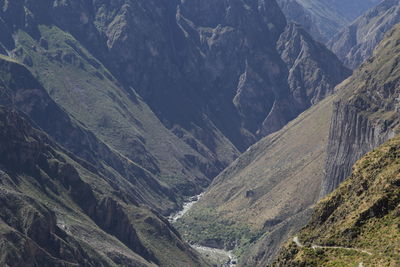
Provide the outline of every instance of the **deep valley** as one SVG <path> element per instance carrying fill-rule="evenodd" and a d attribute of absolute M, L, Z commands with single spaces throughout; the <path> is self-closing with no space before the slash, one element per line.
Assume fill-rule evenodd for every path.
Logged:
<path fill-rule="evenodd" d="M 0 0 L 0 266 L 12 267 L 133 266 L 197 267 L 400 266 L 400 42 L 400 0 L 29 0 Z"/>

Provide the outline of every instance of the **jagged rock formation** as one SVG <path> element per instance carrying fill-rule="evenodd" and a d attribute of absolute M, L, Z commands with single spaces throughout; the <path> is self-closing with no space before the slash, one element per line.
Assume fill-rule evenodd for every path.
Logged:
<path fill-rule="evenodd" d="M 256 266 L 255 262 L 271 262 L 285 240 L 307 223 L 310 213 L 310 207 L 318 200 L 324 175 L 324 169 L 330 121 L 335 96 L 331 96 L 308 110 L 279 131 L 264 138 L 251 147 L 215 179 L 209 189 L 197 204 L 179 221 L 175 225 L 186 239 L 210 246 L 232 248 L 237 247 L 244 249 L 240 261 L 243 266 Z"/>
<path fill-rule="evenodd" d="M 338 179 L 328 173 L 338 174 L 370 148 L 397 132 L 398 122 L 398 109 L 397 104 L 398 92 L 398 29 L 391 32 L 387 40 L 381 43 L 374 56 L 360 69 L 335 89 L 337 93 L 311 108 L 281 130 L 261 140 L 244 153 L 215 179 L 209 189 L 200 201 L 177 226 L 188 239 L 206 243 L 212 241 L 218 246 L 235 247 L 243 248 L 256 241 L 254 245 L 247 249 L 240 261 L 245 266 L 263 266 L 270 264 L 284 240 L 301 228 L 307 220 L 308 210 L 319 198 L 319 190 L 337 186 L 344 178 Z M 350 109 L 355 111 L 358 116 L 349 116 L 345 111 Z M 190 225 L 192 229 L 187 229 L 186 225 Z M 231 233 L 227 236 L 220 233 Z"/>
<path fill-rule="evenodd" d="M 333 92 L 334 85 L 339 84 L 343 79 L 351 74 L 350 71 L 342 67 L 342 64 L 335 55 L 331 52 L 323 45 L 314 41 L 310 35 L 301 27 L 295 24 L 291 23 L 287 27 L 282 35 L 281 35 L 277 45 L 278 50 L 284 62 L 286 63 L 289 70 L 289 75 L 288 79 L 292 94 L 297 103 L 299 103 L 304 110 L 320 101 Z"/>
<path fill-rule="evenodd" d="M 258 134 L 275 132 L 305 109 L 294 100 L 287 81 L 288 71 L 276 49 L 276 42 L 286 26 L 286 20 L 274 0 L 264 0 L 259 3 L 230 1 L 172 1 L 165 3 L 150 1 L 129 0 L 112 3 L 97 1 L 89 3 L 76 0 L 62 3 L 43 3 L 40 8 L 29 2 L 13 1 L 6 5 L 2 13 L 4 33 L 2 45 L 6 51 L 28 65 L 40 79 L 46 89 L 57 102 L 119 152 L 141 165 L 151 164 L 145 159 L 137 158 L 141 151 L 155 145 L 149 145 L 149 141 L 160 137 L 147 138 L 146 133 L 141 133 L 139 138 L 128 128 L 134 123 L 112 112 L 105 114 L 98 110 L 92 111 L 98 102 L 112 111 L 125 109 L 134 110 L 132 116 L 138 116 L 132 103 L 126 103 L 128 98 L 134 103 L 136 91 L 157 115 L 166 127 L 221 170 L 258 138 Z M 195 177 L 204 180 L 204 176 L 211 177 L 216 171 L 205 168 Z M 148 151 L 160 164 L 167 160 L 156 151 Z M 127 129 L 117 136 L 109 131 L 111 126 L 115 128 Z M 194 176 L 189 172 L 172 174 L 165 171 L 165 176 Z M 322 75 L 334 76 L 343 69 L 341 65 L 339 70 L 334 69 Z M 97 88 L 108 87 L 114 93 L 106 92 L 99 94 Z M 90 76 L 89 83 L 83 78 L 89 71 Z M 93 113 L 93 117 L 81 115 Z M 128 139 L 132 145 L 124 145 Z M 68 76 L 58 74 L 69 72 Z M 77 99 L 83 103 L 77 106 Z"/>
<path fill-rule="evenodd" d="M 121 188 L 110 186 L 106 178 L 89 163 L 78 158 L 55 144 L 49 137 L 39 130 L 32 128 L 27 118 L 1 107 L 0 112 L 0 212 L 0 236 L 1 250 L 0 265 L 5 266 L 153 266 L 159 265 L 178 266 L 201 266 L 205 264 L 190 247 L 182 241 L 179 235 L 166 220 L 147 207 L 141 205 L 132 198 L 119 192 Z M 170 253 L 177 253 L 174 259 L 169 258 Z"/>
<path fill-rule="evenodd" d="M 343 29 L 332 38 L 326 45 L 345 63 L 345 65 L 353 69 L 358 67 L 367 59 L 371 56 L 374 49 L 384 37 L 386 32 L 392 28 L 396 24 L 400 22 L 400 4 L 398 0 L 384 0 L 375 7 L 371 9 L 361 16 L 351 24 Z"/>
<path fill-rule="evenodd" d="M 340 90 L 348 92 L 336 103 L 331 125 L 328 149 L 328 158 L 326 166 L 326 176 L 322 191 L 323 195 L 332 191 L 350 174 L 351 166 L 365 153 L 384 142 L 398 132 L 399 122 L 399 107 L 398 102 L 400 83 L 399 55 L 400 25 L 390 31 L 385 40 L 379 45 L 374 54 L 343 86 Z"/>
<path fill-rule="evenodd" d="M 278 130 L 303 111 L 331 93 L 334 86 L 348 75 L 348 70 L 341 65 L 335 56 L 296 25 L 288 24 L 275 0 L 248 1 L 188 0 L 163 2 L 152 0 L 85 1 L 81 0 L 55 1 L 0 1 L 0 53 L 13 57 L 0 59 L 1 104 L 24 113 L 34 126 L 50 136 L 32 130 L 33 139 L 45 140 L 35 148 L 39 154 L 24 153 L 24 158 L 5 159 L 2 169 L 12 181 L 4 188 L 27 195 L 14 210 L 22 210 L 28 201 L 34 202 L 39 215 L 48 218 L 50 222 L 46 227 L 45 236 L 74 237 L 71 243 L 86 244 L 80 255 L 65 256 L 44 246 L 44 252 L 60 260 L 81 264 L 89 260 L 91 265 L 141 265 L 193 266 L 204 264 L 158 213 L 167 214 L 178 208 L 184 198 L 199 192 L 208 185 L 214 176 L 259 138 Z M 7 221 L 5 228 L 19 232 L 22 241 L 31 239 L 41 247 L 43 242 L 12 223 Z M 287 218 L 305 212 L 316 195 L 312 193 L 298 208 L 288 212 Z M 18 254 L 24 253 L 22 248 L 8 255 L 1 258 L 14 263 Z M 35 248 L 29 254 L 29 260 L 38 257 L 47 262 Z M 8 168 L 27 163 L 32 169 L 17 168 L 13 174 Z M 246 224 L 242 229 L 253 237 L 263 222 L 249 232 Z M 323 143 L 317 142 L 308 154 L 314 158 L 314 150 L 319 150 Z M 245 195 L 251 198 L 258 193 L 249 187 Z M 275 226 L 276 221 L 267 219 L 266 227 Z M 14 175 L 21 175 L 21 184 L 15 182 Z M 22 146 L 31 139 L 17 139 Z M 313 191 L 320 192 L 317 181 L 313 186 Z M 11 131 L 19 131 L 15 124 Z M 23 220 L 17 216 L 12 222 Z M 9 115 L 17 121 L 18 115 Z M 323 157 L 314 160 L 319 164 Z M 66 221 L 58 221 L 65 215 Z M 322 61 L 328 59 L 330 66 Z"/>
<path fill-rule="evenodd" d="M 298 266 L 358 266 L 362 265 L 369 266 L 398 266 L 400 262 L 399 252 L 400 244 L 399 230 L 400 216 L 400 181 L 399 177 L 400 139 L 399 135 L 382 146 L 369 153 L 355 164 L 351 176 L 336 190 L 318 203 L 311 220 L 305 228 L 299 233 L 300 247 L 293 242 L 288 243 L 280 254 L 273 266 L 291 267 Z"/>
<path fill-rule="evenodd" d="M 109 180 L 112 186 L 121 186 L 124 192 L 137 201 L 148 205 L 161 212 L 167 214 L 178 207 L 181 187 L 186 188 L 188 195 L 202 189 L 197 187 L 196 182 L 207 186 L 207 181 L 177 181 L 173 184 L 165 185 L 158 175 L 162 172 L 157 161 L 150 156 L 146 157 L 147 149 L 140 151 L 145 155 L 141 155 L 148 163 L 140 166 L 114 150 L 103 141 L 75 119 L 71 117 L 52 100 L 42 86 L 25 67 L 7 59 L 0 59 L 0 72 L 1 78 L 0 103 L 19 110 L 26 114 L 41 128 L 72 153 L 89 162 Z M 195 163 L 199 155 L 181 142 L 181 151 L 185 151 L 181 162 L 191 169 L 201 167 L 202 163 L 206 169 L 207 163 L 205 159 L 197 162 L 197 166 L 190 165 L 183 160 L 192 156 Z M 176 145 L 180 143 L 177 138 L 170 134 Z M 163 130 L 160 123 L 152 126 Z M 168 139 L 168 132 L 164 128 L 164 137 Z M 146 105 L 137 103 L 145 111 Z M 152 120 L 157 121 L 154 115 Z"/>
<path fill-rule="evenodd" d="M 279 0 L 277 1 L 288 19 L 302 25 L 315 39 L 325 43 L 329 41 L 336 33 L 359 16 L 365 11 L 377 4 L 381 0 L 355 0 L 351 1 L 345 0 Z"/>

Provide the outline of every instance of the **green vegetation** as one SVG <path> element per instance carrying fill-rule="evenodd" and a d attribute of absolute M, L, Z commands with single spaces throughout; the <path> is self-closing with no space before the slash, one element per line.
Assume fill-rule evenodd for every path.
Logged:
<path fill-rule="evenodd" d="M 206 245 L 229 249 L 236 248 L 235 252 L 239 257 L 248 245 L 258 239 L 260 232 L 255 231 L 245 224 L 239 224 L 236 222 L 228 220 L 220 219 L 218 214 L 213 211 L 213 209 L 205 208 L 207 209 L 196 210 L 196 214 L 192 214 L 189 212 L 175 223 L 174 225 L 181 234 L 184 239 L 191 243 L 194 243 L 202 245 Z"/>

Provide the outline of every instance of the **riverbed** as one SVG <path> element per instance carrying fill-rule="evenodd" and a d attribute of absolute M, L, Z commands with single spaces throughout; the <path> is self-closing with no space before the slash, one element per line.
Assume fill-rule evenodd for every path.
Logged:
<path fill-rule="evenodd" d="M 170 223 L 174 223 L 179 219 L 185 215 L 192 207 L 193 205 L 199 201 L 204 194 L 205 193 L 201 193 L 201 194 L 191 197 L 188 201 L 183 204 L 183 209 L 169 216 L 168 219 Z"/>
<path fill-rule="evenodd" d="M 201 246 L 196 244 L 190 245 L 205 258 L 212 263 L 220 267 L 235 267 L 237 264 L 237 259 L 233 252 L 221 249 L 212 248 L 212 247 Z M 173 214 L 168 217 L 169 222 L 173 224 L 187 213 L 193 206 L 195 204 L 200 200 L 204 193 L 191 197 L 188 201 L 184 203 L 182 210 L 179 211 Z"/>

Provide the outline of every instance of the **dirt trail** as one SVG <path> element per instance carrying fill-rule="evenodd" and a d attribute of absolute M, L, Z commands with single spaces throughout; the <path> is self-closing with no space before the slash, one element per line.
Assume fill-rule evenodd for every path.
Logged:
<path fill-rule="evenodd" d="M 335 246 L 326 246 L 314 245 L 314 244 L 310 247 L 313 249 L 343 249 L 348 250 L 355 251 L 369 255 L 371 255 L 373 254 L 365 250 L 354 248 L 345 247 Z M 301 243 L 297 235 L 293 238 L 293 242 L 299 247 L 304 247 L 304 244 Z M 360 262 L 358 266 L 359 267 L 363 267 L 363 262 Z"/>

